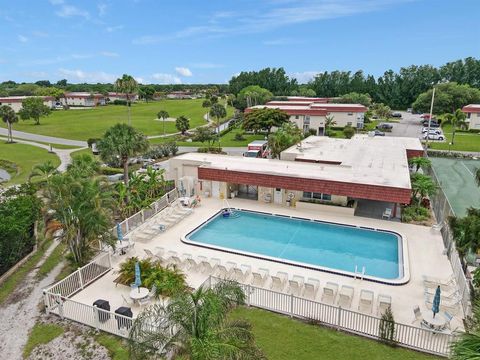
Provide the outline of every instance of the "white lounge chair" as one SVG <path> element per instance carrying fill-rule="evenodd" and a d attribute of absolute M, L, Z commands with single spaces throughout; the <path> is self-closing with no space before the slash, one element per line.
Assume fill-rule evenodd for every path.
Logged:
<path fill-rule="evenodd" d="M 288 281 L 289 289 L 289 293 L 295 296 L 301 296 L 303 295 L 303 291 L 304 281 L 305 283 L 304 277 L 296 275 L 295 275 Z"/>
<path fill-rule="evenodd" d="M 338 305 L 345 308 L 350 308 L 352 303 L 354 292 L 354 288 L 350 286 L 346 285 L 342 285 L 341 290 L 340 288 L 339 294 Z"/>
<path fill-rule="evenodd" d="M 440 309 L 443 311 L 447 311 L 454 314 L 457 314 L 460 306 L 461 304 L 461 298 L 458 298 L 453 300 L 447 299 L 442 299 L 440 302 Z M 429 308 L 431 309 L 433 301 L 433 297 L 425 296 L 425 305 Z"/>
<path fill-rule="evenodd" d="M 446 322 L 446 327 L 449 329 L 451 329 L 451 325 L 450 324 L 454 317 L 449 313 L 445 311 L 445 312 L 442 313 L 442 315 L 444 318 Z"/>
<path fill-rule="evenodd" d="M 201 260 L 199 263 L 198 268 L 200 273 L 208 275 L 210 275 L 212 274 L 214 270 L 209 261 L 207 260 Z"/>
<path fill-rule="evenodd" d="M 443 300 L 443 298 L 450 299 L 454 299 L 460 296 L 457 288 L 456 288 L 451 287 L 441 291 L 441 296 Z M 425 295 L 434 296 L 436 292 L 436 286 L 435 288 L 431 287 L 425 287 L 424 289 L 424 293 Z"/>
<path fill-rule="evenodd" d="M 239 269 L 236 267 L 231 269 L 232 277 L 233 279 L 240 283 L 245 283 L 251 273 L 251 266 L 242 264 Z"/>
<path fill-rule="evenodd" d="M 367 290 L 362 289 L 360 293 L 359 303 L 358 306 L 358 310 L 370 313 L 373 311 L 374 293 L 373 291 Z"/>
<path fill-rule="evenodd" d="M 456 286 L 456 282 L 453 273 L 451 276 L 445 279 L 429 276 L 423 275 L 423 282 L 425 287 L 430 288 L 436 288 L 439 284 L 441 288 L 443 290 L 450 290 Z"/>
<path fill-rule="evenodd" d="M 199 266 L 199 265 L 192 257 L 188 257 L 183 260 L 183 267 L 185 270 L 192 271 L 197 271 Z"/>
<path fill-rule="evenodd" d="M 392 209 L 390 208 L 386 208 L 382 215 L 382 218 L 386 219 L 390 219 L 392 215 Z"/>
<path fill-rule="evenodd" d="M 391 307 L 392 303 L 392 299 L 391 296 L 382 294 L 379 294 L 377 298 L 378 306 L 377 312 L 379 316 L 380 315 L 383 314 L 388 307 Z"/>
<path fill-rule="evenodd" d="M 338 284 L 331 282 L 327 282 L 323 289 L 323 292 L 321 300 L 323 302 L 328 302 L 333 304 L 335 301 L 336 296 L 338 291 Z"/>
<path fill-rule="evenodd" d="M 276 276 L 272 275 L 271 278 L 272 282 L 270 287 L 272 291 L 283 292 L 284 289 L 288 278 L 288 274 L 284 272 L 277 272 Z"/>
<path fill-rule="evenodd" d="M 303 296 L 311 300 L 315 300 L 317 296 L 318 291 L 320 284 L 319 280 L 311 278 L 308 278 L 304 285 L 304 292 Z"/>
<path fill-rule="evenodd" d="M 252 272 L 252 279 L 251 283 L 253 286 L 262 287 L 264 286 L 269 273 L 268 269 L 263 268 L 259 268 L 256 272 Z"/>

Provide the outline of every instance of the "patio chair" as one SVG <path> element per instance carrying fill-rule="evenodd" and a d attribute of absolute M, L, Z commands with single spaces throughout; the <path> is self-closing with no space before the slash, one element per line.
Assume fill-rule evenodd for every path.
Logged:
<path fill-rule="evenodd" d="M 392 209 L 390 208 L 386 208 L 382 215 L 382 219 L 390 219 L 392 216 Z"/>
<path fill-rule="evenodd" d="M 226 279 L 228 277 L 229 273 L 225 265 L 219 264 L 218 263 L 215 267 L 213 274 L 213 275 L 222 279 Z"/>
<path fill-rule="evenodd" d="M 133 301 L 129 301 L 122 293 L 121 296 L 122 298 L 124 303 L 130 306 L 133 306 L 134 304 L 134 302 Z"/>
<path fill-rule="evenodd" d="M 301 296 L 303 295 L 303 291 L 304 281 L 305 283 L 304 277 L 296 275 L 294 275 L 291 280 L 288 281 L 289 289 L 289 293 L 295 296 Z"/>
<path fill-rule="evenodd" d="M 229 261 L 225 263 L 227 264 L 225 265 L 228 271 L 229 278 L 232 279 L 233 279 L 233 269 L 237 267 L 237 264 L 235 262 Z"/>
<path fill-rule="evenodd" d="M 244 283 L 247 279 L 251 272 L 251 267 L 248 265 L 241 264 L 240 268 L 236 267 L 232 268 L 231 272 L 232 274 L 232 278 L 240 283 Z"/>
<path fill-rule="evenodd" d="M 192 212 L 193 214 L 193 209 L 189 207 L 185 207 L 179 203 L 177 203 L 174 208 L 174 212 L 175 211 L 181 214 L 186 215 L 190 215 Z"/>
<path fill-rule="evenodd" d="M 321 300 L 323 302 L 329 302 L 333 304 L 335 300 L 338 290 L 338 284 L 331 282 L 327 282 L 324 288 L 323 287 L 323 292 Z"/>
<path fill-rule="evenodd" d="M 445 311 L 442 314 L 446 322 L 446 328 L 451 329 L 451 321 L 452 321 L 454 317 L 449 313 Z"/>
<path fill-rule="evenodd" d="M 214 270 L 209 261 L 207 260 L 201 260 L 199 263 L 198 268 L 200 273 L 203 274 L 210 275 L 212 274 Z"/>
<path fill-rule="evenodd" d="M 268 269 L 263 268 L 259 268 L 256 272 L 252 272 L 252 276 L 253 276 L 251 283 L 253 286 L 262 287 L 264 286 L 269 273 Z"/>
<path fill-rule="evenodd" d="M 342 285 L 341 290 L 340 288 L 339 294 L 338 305 L 345 308 L 350 308 L 351 306 L 354 294 L 354 288 L 350 286 L 346 285 Z"/>
<path fill-rule="evenodd" d="M 374 296 L 374 292 L 370 290 L 361 289 L 360 296 L 358 307 L 358 310 L 366 312 L 371 313 L 373 309 Z M 363 310 L 365 309 L 366 311 Z"/>
<path fill-rule="evenodd" d="M 144 249 L 144 251 L 146 254 L 148 258 L 153 259 L 156 257 L 152 252 L 152 251 L 148 249 Z"/>
<path fill-rule="evenodd" d="M 198 269 L 199 264 L 191 257 L 188 257 L 183 260 L 183 268 L 186 270 L 193 271 L 197 271 Z"/>
<path fill-rule="evenodd" d="M 418 305 L 416 305 L 413 309 L 414 314 L 415 318 L 412 322 L 412 324 L 417 322 L 421 322 L 423 319 L 423 317 L 420 309 Z"/>
<path fill-rule="evenodd" d="M 311 300 L 315 300 L 317 295 L 320 284 L 319 280 L 311 278 L 308 278 L 304 285 L 304 292 L 303 296 Z"/>
<path fill-rule="evenodd" d="M 274 291 L 283 292 L 284 289 L 286 284 L 286 280 L 288 279 L 288 274 L 284 272 L 277 272 L 276 276 L 272 275 L 270 280 L 272 280 L 270 288 Z"/>
<path fill-rule="evenodd" d="M 162 247 L 156 246 L 155 249 L 155 256 L 158 257 L 162 258 L 165 253 L 165 249 Z"/>
<path fill-rule="evenodd" d="M 377 298 L 378 305 L 377 312 L 379 315 L 383 314 L 388 307 L 391 307 L 392 303 L 392 299 L 391 296 L 382 294 L 379 294 Z"/>

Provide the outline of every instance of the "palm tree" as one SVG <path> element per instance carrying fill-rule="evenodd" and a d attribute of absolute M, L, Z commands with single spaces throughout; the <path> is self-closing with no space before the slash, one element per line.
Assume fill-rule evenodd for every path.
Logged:
<path fill-rule="evenodd" d="M 480 186 L 480 168 L 477 168 L 475 174 L 475 180 L 477 184 L 477 186 Z"/>
<path fill-rule="evenodd" d="M 418 200 L 418 204 L 419 206 L 422 200 L 426 195 L 431 196 L 435 194 L 437 190 L 437 186 L 433 181 L 430 176 L 425 175 L 416 173 L 411 176 L 411 180 L 413 193 L 413 198 Z"/>
<path fill-rule="evenodd" d="M 160 110 L 157 114 L 157 118 L 160 119 L 162 119 L 163 123 L 163 135 L 165 135 L 165 119 L 168 118 L 169 118 L 169 113 L 165 110 Z"/>
<path fill-rule="evenodd" d="M 332 115 L 327 115 L 325 118 L 325 131 L 324 135 L 329 136 L 329 128 L 335 125 L 336 125 L 336 121 L 334 120 L 334 116 Z"/>
<path fill-rule="evenodd" d="M 415 173 L 417 173 L 418 172 L 420 168 L 425 168 L 431 166 L 431 160 L 427 158 L 423 157 L 414 157 L 410 159 L 409 160 L 409 164 L 415 166 Z"/>
<path fill-rule="evenodd" d="M 465 125 L 466 114 L 460 109 L 458 109 L 452 114 L 445 114 L 444 119 L 452 124 L 452 138 L 451 142 L 452 146 L 454 144 L 454 140 L 457 127 L 459 127 L 463 128 Z"/>
<path fill-rule="evenodd" d="M 44 194 L 48 208 L 52 210 L 53 218 L 62 224 L 63 233 L 62 238 L 67 244 L 71 254 L 71 258 L 75 266 L 82 266 L 88 262 L 94 252 L 93 245 L 97 245 L 99 240 L 110 245 L 114 242 L 110 229 L 112 221 L 112 196 L 109 185 L 100 178 L 76 178 L 68 173 L 52 175 Z"/>
<path fill-rule="evenodd" d="M 228 320 L 228 314 L 233 307 L 244 302 L 245 296 L 238 284 L 230 281 L 222 281 L 210 289 L 201 287 L 192 293 L 184 292 L 170 298 L 168 304 L 157 304 L 150 307 L 140 313 L 134 322 L 130 334 L 130 354 L 132 359 L 143 359 L 149 357 L 161 356 L 187 358 L 193 360 L 248 359 L 265 359 L 264 355 L 256 346 L 250 324 L 243 320 Z"/>
<path fill-rule="evenodd" d="M 4 105 L 0 107 L 0 116 L 2 119 L 7 125 L 8 129 L 8 133 L 7 142 L 11 143 L 13 142 L 12 129 L 12 124 L 18 122 L 18 117 L 10 106 Z"/>
<path fill-rule="evenodd" d="M 211 101 L 207 99 L 203 101 L 202 106 L 203 108 L 207 108 L 209 109 L 212 105 Z M 207 113 L 207 121 L 209 121 L 209 114 L 210 110 L 208 110 Z"/>
<path fill-rule="evenodd" d="M 128 124 L 131 124 L 130 112 L 131 102 L 131 96 L 135 94 L 138 90 L 138 83 L 131 75 L 123 74 L 122 78 L 118 78 L 115 82 L 114 87 L 116 91 L 121 93 L 125 93 L 126 97 L 128 113 Z"/>
<path fill-rule="evenodd" d="M 478 359 L 479 355 L 480 343 L 480 326 L 479 322 L 480 318 L 480 304 L 477 300 L 473 306 L 472 312 L 473 314 L 470 321 L 467 323 L 469 328 L 467 332 L 462 332 L 457 339 L 455 343 L 452 344 L 451 351 L 451 360 L 471 360 Z"/>
<path fill-rule="evenodd" d="M 50 177 L 58 173 L 57 168 L 52 162 L 52 161 L 49 160 L 41 164 L 36 165 L 32 168 L 32 172 L 29 176 L 29 180 L 30 180 L 35 177 L 40 177 L 44 178 L 48 181 Z"/>
<path fill-rule="evenodd" d="M 75 177 L 79 178 L 83 177 L 86 178 L 93 177 L 98 174 L 100 168 L 100 164 L 94 157 L 89 154 L 83 154 L 72 157 L 72 163 L 67 166 L 67 171 Z"/>
<path fill-rule="evenodd" d="M 102 160 L 109 162 L 120 160 L 124 171 L 124 183 L 128 186 L 129 177 L 128 170 L 128 163 L 130 158 L 148 150 L 149 144 L 147 138 L 141 133 L 132 127 L 126 124 L 117 124 L 107 130 L 102 140 L 101 138 L 97 145 Z"/>
<path fill-rule="evenodd" d="M 217 130 L 217 134 L 220 135 L 220 119 L 226 117 L 227 113 L 225 107 L 218 103 L 214 103 L 216 104 L 213 104 L 209 112 L 211 116 L 216 118 L 217 120 L 216 124 Z M 220 148 L 220 136 L 218 136 L 218 144 Z"/>

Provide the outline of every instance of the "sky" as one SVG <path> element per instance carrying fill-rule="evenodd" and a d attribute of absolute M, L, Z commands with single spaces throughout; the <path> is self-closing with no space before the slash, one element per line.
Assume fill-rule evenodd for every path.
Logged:
<path fill-rule="evenodd" d="M 480 27 L 476 18 L 480 11 L 480 0 L 181 0 L 174 1 L 162 0 L 0 0 L 0 81 L 32 82 L 47 79 L 53 82 L 66 78 L 70 83 L 97 82 L 112 82 L 124 73 L 130 74 L 143 84 L 198 83 L 226 83 L 233 76 L 242 71 L 257 70 L 267 67 L 284 67 L 288 75 L 297 78 L 300 83 L 308 82 L 317 72 L 337 70 L 355 71 L 361 69 L 378 77 L 389 68 L 397 71 L 403 66 L 427 64 L 438 66 L 450 61 L 471 56 L 480 58 Z"/>

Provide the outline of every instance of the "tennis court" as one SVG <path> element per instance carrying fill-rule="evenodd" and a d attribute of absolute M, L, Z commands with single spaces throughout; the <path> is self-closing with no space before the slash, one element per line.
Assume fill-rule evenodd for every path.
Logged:
<path fill-rule="evenodd" d="M 430 157 L 434 171 L 441 186 L 453 210 L 458 217 L 465 216 L 466 210 L 470 207 L 480 207 L 480 187 L 477 186 L 474 175 L 477 168 L 480 168 L 480 160 L 462 160 L 458 159 Z"/>

